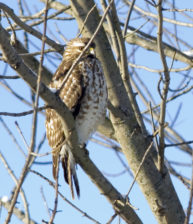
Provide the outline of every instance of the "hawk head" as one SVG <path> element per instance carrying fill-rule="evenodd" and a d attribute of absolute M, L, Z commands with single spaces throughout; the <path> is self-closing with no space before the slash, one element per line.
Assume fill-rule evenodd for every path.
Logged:
<path fill-rule="evenodd" d="M 65 55 L 72 55 L 76 58 L 83 50 L 88 43 L 90 39 L 88 38 L 75 38 L 68 42 L 67 46 L 65 50 Z M 93 55 L 94 57 L 95 53 L 94 51 L 95 45 L 94 43 L 91 43 L 89 48 L 85 53 L 83 57 L 91 55 Z"/>
<path fill-rule="evenodd" d="M 63 59 L 55 74 L 53 78 L 53 82 L 54 80 L 58 80 L 65 76 L 68 71 L 72 65 L 74 61 L 75 60 L 76 60 L 83 50 L 88 43 L 90 39 L 88 38 L 75 38 L 73 39 L 67 43 L 67 45 L 63 55 Z M 93 43 L 91 43 L 89 48 L 88 49 L 83 55 L 81 59 L 84 59 L 88 57 L 95 57 L 95 51 L 94 53 L 95 44 Z"/>

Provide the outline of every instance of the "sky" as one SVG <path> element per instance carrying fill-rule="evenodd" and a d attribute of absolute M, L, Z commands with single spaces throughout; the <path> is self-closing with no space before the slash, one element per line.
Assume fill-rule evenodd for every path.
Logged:
<path fill-rule="evenodd" d="M 59 189 L 64 196 L 76 206 L 96 220 L 101 223 L 107 223 L 114 213 L 112 207 L 87 176 L 82 169 L 78 166 L 77 172 L 80 184 L 81 195 L 80 199 L 72 200 L 69 189 L 63 179 L 62 169 L 60 169 L 59 183 L 60 185 Z M 90 158 L 94 161 L 97 166 L 118 190 L 125 196 L 131 184 L 133 179 L 129 172 L 125 170 L 119 158 L 120 157 L 126 165 L 126 160 L 122 154 L 117 155 L 113 150 L 94 143 L 89 140 L 88 146 Z M 47 207 L 52 210 L 54 206 L 55 190 L 44 180 L 32 173 L 29 173 L 22 187 L 25 191 L 26 197 L 29 203 L 30 215 L 32 219 L 39 223 L 43 220 L 49 221 L 49 213 Z M 167 121 L 170 122 L 177 112 L 180 103 L 184 103 L 180 115 L 175 124 L 176 130 L 187 140 L 193 140 L 193 120 L 190 118 L 193 112 L 193 108 L 191 102 L 192 93 L 188 96 L 184 96 L 174 102 L 168 103 L 167 117 Z M 25 159 L 24 155 L 16 146 L 12 138 L 7 132 L 1 121 L 0 124 L 0 151 L 4 156 L 17 178 L 19 178 Z M 24 153 L 28 154 L 25 143 L 15 124 L 17 121 L 28 145 L 30 145 L 32 118 L 32 114 L 25 117 L 1 117 L 11 131 L 14 135 Z M 66 223 L 90 224 L 92 222 L 81 213 L 59 197 L 58 212 L 54 221 L 55 224 Z M 130 194 L 130 201 L 133 206 L 137 208 L 136 212 L 142 220 L 144 224 L 155 224 L 156 222 L 146 201 L 136 182 Z M 29 106 L 20 101 L 5 89 L 1 83 L 0 88 L 0 94 L 1 98 L 0 111 L 5 112 L 20 112 L 30 110 Z M 161 68 L 161 64 L 159 59 L 159 55 L 142 49 L 135 54 L 135 62 L 155 69 Z M 0 176 L 1 182 L 0 193 L 0 197 L 6 196 L 10 196 L 15 184 L 0 160 Z M 41 173 L 53 181 L 51 161 L 51 155 L 38 157 L 32 169 Z M 140 76 L 143 81 L 147 83 L 158 104 L 159 98 L 157 91 L 157 83 L 159 79 L 159 74 L 155 73 L 151 73 L 144 70 L 138 70 Z M 14 91 L 30 102 L 31 100 L 31 93 L 27 85 L 20 79 L 6 81 L 14 90 Z M 60 22 L 60 32 L 69 40 L 77 35 L 77 25 L 75 21 Z M 191 163 L 191 159 L 188 155 L 173 147 L 166 150 L 166 157 L 170 160 Z M 184 208 L 187 208 L 189 196 L 189 192 L 180 181 L 173 177 L 172 178 L 173 183 Z M 61 61 L 61 56 L 53 54 L 45 59 L 44 64 L 53 74 Z M 44 114 L 38 114 L 38 119 L 37 146 L 45 134 Z M 180 26 L 177 34 L 191 44 L 192 34 L 192 28 L 188 28 Z M 47 34 L 51 38 L 56 39 L 53 33 L 58 28 L 55 21 L 49 21 Z M 44 5 L 37 0 L 35 0 L 30 4 L 30 9 L 33 13 L 43 9 Z M 40 41 L 36 38 L 30 35 L 31 44 L 29 46 L 30 52 L 37 51 L 36 45 L 40 45 Z M 16 75 L 15 72 L 0 61 L 1 75 L 7 72 L 7 75 Z M 175 89 L 179 84 L 182 78 L 174 73 L 171 73 L 172 78 L 171 87 Z M 130 22 L 130 26 L 139 27 L 143 22 L 135 13 Z M 177 1 L 178 8 L 189 8 L 193 9 L 193 3 L 190 1 Z M 175 167 L 179 172 L 188 177 L 192 176 L 190 167 Z M 16 0 L 1 1 L 14 9 L 15 14 L 19 14 Z M 7 215 L 6 211 L 3 207 L 0 211 L 0 223 L 3 223 Z M 50 152 L 47 140 L 41 149 L 40 153 Z M 19 195 L 17 206 L 19 209 L 24 210 L 23 203 Z M 142 111 L 146 109 L 138 95 L 137 98 L 138 102 Z M 19 224 L 21 223 L 13 214 L 11 224 Z M 150 22 L 141 29 L 144 31 L 152 27 Z M 8 26 L 6 19 L 2 17 L 2 24 L 5 28 Z M 57 39 L 64 45 L 64 39 L 57 33 Z M 183 67 L 185 64 L 174 62 L 174 67 Z M 139 6 L 144 5 L 144 0 L 139 0 L 135 2 Z M 23 32 L 18 32 L 18 38 L 23 41 Z M 127 46 L 128 56 L 134 46 Z M 185 18 L 179 15 L 178 20 L 187 22 Z M 120 12 L 127 12 L 128 9 L 122 8 L 120 4 Z M 117 216 L 112 223 L 119 223 L 119 218 Z M 191 49 L 186 47 L 182 47 L 182 52 Z M 166 24 L 167 29 L 173 29 L 173 26 Z M 151 126 L 147 125 L 149 131 L 151 132 Z M 164 15 L 171 16 L 167 11 Z M 156 30 L 151 34 L 156 36 Z M 40 100 L 40 106 L 45 104 Z M 49 163 L 46 165 L 41 165 L 41 163 Z M 101 7 L 99 1 L 97 6 Z M 172 64 L 169 58 L 168 63 Z M 42 199 L 44 194 L 46 199 Z M 122 219 L 120 223 L 125 223 Z M 50 14 L 54 12 L 50 10 Z M 165 38 L 164 41 L 169 41 Z M 129 68 L 130 72 L 133 69 Z"/>

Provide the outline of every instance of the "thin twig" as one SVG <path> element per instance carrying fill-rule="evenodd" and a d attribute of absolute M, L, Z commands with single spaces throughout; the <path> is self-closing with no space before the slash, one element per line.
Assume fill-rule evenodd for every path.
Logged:
<path fill-rule="evenodd" d="M 18 182 L 18 181 L 14 173 L 10 167 L 8 163 L 1 152 L 0 153 L 0 158 L 2 161 L 7 171 L 17 186 Z M 27 222 L 28 224 L 30 219 L 29 213 L 29 209 L 28 204 L 25 194 L 25 193 L 21 187 L 20 191 L 21 197 L 22 198 L 25 210 L 25 215 Z"/>
<path fill-rule="evenodd" d="M 148 66 L 139 65 L 128 62 L 128 65 L 131 67 L 139 69 L 143 69 L 150 72 L 157 73 L 164 72 L 164 70 L 162 69 L 155 69 L 147 67 Z M 189 65 L 188 66 L 181 68 L 173 68 L 169 71 L 172 72 L 180 72 L 189 70 L 193 67 Z"/>
<path fill-rule="evenodd" d="M 1 9 L 7 13 L 15 22 L 16 23 L 27 32 L 35 36 L 40 39 L 42 39 L 42 34 L 38 31 L 29 26 L 20 20 L 19 17 L 16 16 L 13 10 L 6 5 L 2 3 L 0 3 L 0 9 Z M 51 40 L 50 38 L 46 37 L 45 42 L 57 50 L 57 51 L 62 52 L 63 50 L 63 46 L 60 45 Z"/>
<path fill-rule="evenodd" d="M 37 114 L 39 94 L 40 85 L 41 77 L 41 69 L 43 62 L 43 56 L 45 43 L 46 25 L 46 21 L 48 5 L 48 0 L 47 1 L 45 12 L 45 17 L 44 30 L 42 44 L 42 53 L 40 61 L 40 66 L 38 78 L 37 83 L 36 99 L 34 107 L 33 125 L 32 130 L 32 134 L 31 143 L 29 149 L 29 153 L 26 159 L 25 165 L 24 166 L 15 191 L 12 199 L 10 208 L 8 212 L 8 215 L 5 221 L 5 224 L 8 224 L 11 220 L 11 215 L 12 217 L 14 207 L 20 190 L 26 176 L 31 162 L 32 165 L 32 160 L 33 156 L 30 153 L 34 151 L 35 142 L 36 124 L 37 118 Z M 0 5 L 2 4 L 1 2 Z"/>
<path fill-rule="evenodd" d="M 89 16 L 96 7 L 96 5 L 95 3 L 88 13 L 83 23 L 79 33 L 78 33 L 77 37 L 79 37 L 81 34 L 87 21 L 88 21 Z"/>
<path fill-rule="evenodd" d="M 31 155 L 29 155 L 26 160 L 26 162 L 22 170 L 22 172 L 20 178 L 19 178 L 17 186 L 12 199 L 10 207 L 8 211 L 8 215 L 5 221 L 5 224 L 8 224 L 10 222 L 12 214 L 13 214 L 14 207 L 16 203 L 18 196 L 19 193 L 24 180 L 26 176 L 27 172 L 31 157 Z"/>
<path fill-rule="evenodd" d="M 134 178 L 132 183 L 129 189 L 127 194 L 126 195 L 126 200 L 128 203 L 128 197 L 134 185 L 138 175 L 143 164 L 151 148 L 153 144 L 153 141 L 151 141 L 151 142 L 144 154 L 144 155 L 140 163 L 137 171 Z"/>
<path fill-rule="evenodd" d="M 0 116 L 6 116 L 19 117 L 29 115 L 33 113 L 34 111 L 35 110 L 31 110 L 27 111 L 18 113 L 4 112 L 0 112 Z M 38 110 L 39 111 L 41 111 L 46 109 L 50 106 L 41 106 L 43 107 L 39 107 Z"/>
<path fill-rule="evenodd" d="M 56 178 L 55 189 L 55 193 L 54 208 L 52 214 L 52 216 L 50 218 L 49 224 L 53 224 L 54 219 L 56 215 L 58 203 L 58 181 L 59 167 L 59 159 L 58 162 L 56 170 Z"/>
<path fill-rule="evenodd" d="M 180 103 L 177 109 L 176 113 L 172 118 L 172 120 L 170 126 L 172 128 L 174 128 L 174 126 L 177 121 L 180 114 L 181 108 L 182 110 L 182 105 L 184 104 Z"/>
<path fill-rule="evenodd" d="M 120 176 L 124 174 L 128 171 L 128 169 L 124 169 L 124 170 L 118 173 L 113 173 L 115 174 L 108 173 L 104 171 L 103 172 L 104 175 L 110 177 L 114 177 L 115 178 Z"/>
<path fill-rule="evenodd" d="M 137 28 L 131 31 L 130 28 L 128 32 L 124 37 L 125 40 L 126 38 L 133 35 L 137 32 L 141 30 L 150 20 L 151 19 L 147 19 L 144 23 Z"/>
<path fill-rule="evenodd" d="M 17 76 L 10 76 L 0 75 L 0 79 L 20 79 L 20 77 L 16 75 Z"/>
<path fill-rule="evenodd" d="M 13 212 L 16 217 L 20 220 L 21 220 L 22 223 L 27 224 L 28 222 L 26 219 L 26 215 L 23 211 L 16 207 L 14 207 Z M 9 211 L 11 205 L 11 201 L 7 200 L 9 201 L 4 201 L 1 197 L 0 199 L 0 203 L 3 207 Z M 30 220 L 30 224 L 40 224 L 35 221 L 31 219 Z"/>
<path fill-rule="evenodd" d="M 44 57 L 45 42 L 46 38 L 47 23 L 48 5 L 48 0 L 46 2 L 45 12 L 44 21 L 44 28 L 42 38 L 42 43 L 41 54 L 39 66 L 38 73 L 37 83 L 36 90 L 36 96 L 34 106 L 33 116 L 32 131 L 32 135 L 30 149 L 30 153 L 34 151 L 35 142 L 36 138 L 37 122 L 38 107 L 39 101 L 39 94 L 41 81 L 42 73 L 42 69 Z"/>
<path fill-rule="evenodd" d="M 87 44 L 81 53 L 74 62 L 71 67 L 68 71 L 60 87 L 59 92 L 60 92 L 64 85 L 66 81 L 75 67 L 79 62 L 81 59 L 81 58 L 83 55 L 88 49 L 90 45 L 93 41 L 95 37 L 99 31 L 107 14 L 109 9 L 110 9 L 111 5 L 112 4 L 114 0 L 111 0 L 108 6 L 104 12 L 104 13 L 95 31 Z"/>
<path fill-rule="evenodd" d="M 141 98 L 145 105 L 147 105 L 147 102 L 150 101 L 151 101 L 153 105 L 156 105 L 156 103 L 153 95 L 151 89 L 150 90 L 147 82 L 147 84 L 142 80 L 140 76 L 137 72 L 136 70 L 132 69 L 133 71 L 131 72 L 135 75 L 132 75 L 130 79 L 131 81 L 132 87 L 134 87 L 134 90 L 139 94 L 137 95 Z M 142 87 L 145 93 L 143 93 L 139 86 L 140 85 Z M 147 93 L 147 98 L 146 96 Z M 135 80 L 134 78 L 135 76 Z"/>
<path fill-rule="evenodd" d="M 149 102 L 149 108 L 151 117 L 151 121 L 153 129 L 153 133 L 155 133 L 156 129 L 154 121 L 153 113 L 151 105 L 151 102 Z M 159 149 L 157 137 L 157 134 L 155 137 L 155 142 L 157 150 L 158 152 Z"/>
<path fill-rule="evenodd" d="M 23 32 L 24 40 L 24 45 L 27 50 L 29 50 L 29 40 L 28 35 L 26 31 Z M 23 2 L 22 0 L 18 0 L 19 9 L 20 15 L 21 16 L 23 16 L 24 15 Z"/>
<path fill-rule="evenodd" d="M 186 177 L 182 176 L 183 175 L 179 173 L 170 165 L 169 161 L 168 163 L 166 159 L 165 162 L 166 160 L 166 164 L 168 168 L 170 173 L 180 180 L 186 187 L 189 191 L 190 189 L 190 179 L 189 181 Z"/>
<path fill-rule="evenodd" d="M 117 38 L 116 33 L 115 27 L 114 27 L 115 25 L 113 21 L 112 14 L 111 16 L 110 10 L 107 14 L 106 19 L 108 24 L 110 36 L 112 41 L 112 48 L 114 51 L 117 58 L 117 63 L 119 66 L 120 62 L 120 52 Z M 107 6 L 106 0 L 101 0 L 101 4 L 104 12 L 106 10 Z"/>
<path fill-rule="evenodd" d="M 149 152 L 150 151 L 153 144 L 153 142 L 152 140 L 148 147 L 144 154 L 144 155 L 139 165 L 138 169 L 136 173 L 133 181 L 129 189 L 127 194 L 126 195 L 126 199 L 128 203 L 128 198 L 129 194 L 131 191 L 136 180 L 142 166 Z M 151 136 L 156 137 L 159 131 L 160 130 L 156 130 L 153 134 L 153 135 Z"/>
<path fill-rule="evenodd" d="M 123 32 L 123 37 L 125 37 L 127 32 L 127 29 L 131 16 L 135 2 L 135 0 L 132 0 L 128 13 L 124 27 Z"/>
<path fill-rule="evenodd" d="M 9 24 L 11 28 L 12 32 L 13 32 L 11 38 L 12 36 L 11 40 L 11 44 L 14 45 L 16 42 L 16 34 L 14 29 L 8 17 L 6 12 L 4 12 L 5 16 L 6 17 Z"/>
<path fill-rule="evenodd" d="M 32 56 L 36 56 L 41 54 L 41 51 L 36 51 L 38 52 L 30 53 L 23 53 L 17 54 L 20 56 L 26 58 L 24 57 Z M 46 49 L 44 52 L 44 55 L 46 53 L 57 52 L 55 49 L 51 48 L 50 49 Z"/>
<path fill-rule="evenodd" d="M 191 86 L 185 90 L 181 92 L 176 95 L 175 95 L 172 97 L 168 98 L 166 102 L 168 103 L 169 102 L 183 95 L 184 94 L 188 93 L 189 92 L 193 89 L 193 86 Z M 160 106 L 160 104 L 157 105 L 153 107 L 152 106 L 152 111 L 153 111 L 159 108 Z M 142 112 L 142 114 L 147 113 L 149 113 L 149 109 L 147 110 Z"/>
<path fill-rule="evenodd" d="M 15 121 L 15 124 L 18 131 L 21 136 L 25 146 L 29 152 L 29 146 L 26 140 L 20 127 L 17 121 Z"/>
<path fill-rule="evenodd" d="M 47 211 L 49 217 L 51 217 L 50 210 L 48 206 L 48 205 L 45 194 L 44 195 L 43 187 L 41 187 L 40 190 L 40 192 L 42 196 L 43 201 Z"/>
<path fill-rule="evenodd" d="M 62 9 L 53 14 L 48 17 L 47 20 L 51 19 L 54 20 L 54 19 L 57 20 L 74 20 L 74 17 L 69 17 L 67 18 L 63 17 L 59 18 L 61 17 L 54 18 L 56 15 L 61 14 L 62 11 L 65 11 L 65 9 Z M 34 22 L 27 24 L 31 27 L 37 26 L 43 23 L 44 21 L 45 20 L 40 18 L 42 17 L 37 18 L 40 20 L 37 21 L 37 19 Z M 18 26 L 16 23 L 15 26 L 18 27 L 14 30 L 21 30 L 21 28 L 16 26 Z M 29 20 L 31 18 L 28 18 L 24 17 L 26 18 L 25 21 Z M 69 10 L 69 8 L 71 7 L 67 6 Z M 6 29 L 9 30 L 9 27 Z"/>
<path fill-rule="evenodd" d="M 36 150 L 35 151 L 36 153 L 39 152 L 44 143 L 46 139 L 46 133 L 44 133 L 44 136 L 43 134 L 42 138 L 39 143 Z"/>
<path fill-rule="evenodd" d="M 171 147 L 176 146 L 183 145 L 187 144 L 185 145 L 189 144 L 193 144 L 193 141 L 186 141 L 184 142 L 171 144 L 165 144 L 165 147 Z"/>
<path fill-rule="evenodd" d="M 189 27 L 193 27 L 193 24 L 192 23 L 188 23 L 175 20 L 164 17 L 163 20 L 163 21 L 174 24 L 181 26 Z M 157 15 L 153 13 L 149 12 L 146 11 L 135 5 L 134 8 L 136 12 L 137 10 L 140 14 L 141 15 L 151 17 L 157 19 Z M 131 5 L 131 2 L 129 1 L 127 1 L 126 0 L 127 4 Z M 157 6 L 159 6 L 160 1 L 158 1 Z M 163 11 L 163 8 L 162 9 Z"/>
<path fill-rule="evenodd" d="M 14 96 L 22 102 L 31 107 L 33 105 L 23 97 L 15 92 L 4 79 L 4 82 L 0 82 L 0 86 L 1 85 L 13 95 L 11 96 Z"/>
<path fill-rule="evenodd" d="M 116 213 L 113 215 L 112 216 L 108 222 L 105 224 L 111 224 L 113 220 L 117 217 L 117 213 Z"/>
<path fill-rule="evenodd" d="M 18 149 L 22 154 L 25 158 L 26 156 L 22 148 L 19 144 L 11 129 L 7 126 L 6 122 L 0 117 L 0 121 L 5 129 L 8 133 L 12 139 L 13 141 L 16 145 Z"/>
<path fill-rule="evenodd" d="M 41 154 L 33 152 L 29 153 L 35 157 L 44 157 L 49 155 L 53 152 L 48 152 Z"/>
<path fill-rule="evenodd" d="M 162 44 L 163 24 L 162 4 L 162 0 L 159 0 L 158 3 L 157 7 L 158 13 L 158 28 L 157 41 L 158 49 L 163 67 L 164 71 L 164 82 L 163 93 L 161 94 L 162 98 L 160 109 L 160 115 L 159 122 L 160 126 L 159 133 L 159 142 L 158 161 L 158 168 L 161 173 L 163 173 L 164 165 L 164 145 L 165 147 L 164 138 L 164 126 L 165 122 L 166 110 L 167 97 L 170 80 L 169 72 Z"/>
<path fill-rule="evenodd" d="M 146 129 L 144 124 L 143 119 L 138 106 L 135 99 L 135 94 L 134 94 L 132 89 L 128 71 L 128 67 L 126 50 L 124 41 L 121 29 L 119 24 L 120 24 L 116 9 L 115 4 L 113 4 L 112 7 L 112 12 L 114 20 L 113 22 L 114 22 L 117 35 L 118 42 L 120 53 L 120 66 L 119 66 L 121 73 L 121 77 L 123 81 L 124 85 L 129 97 L 131 106 L 133 110 L 137 121 L 140 127 L 143 134 L 146 134 Z"/>
<path fill-rule="evenodd" d="M 92 221 L 93 222 L 97 224 L 100 224 L 100 222 L 99 222 L 90 216 L 85 212 L 80 209 L 72 203 L 66 198 L 64 196 L 59 190 L 58 192 L 58 196 L 59 194 L 61 198 L 71 206 L 79 212 L 85 217 Z M 47 183 L 48 181 L 49 185 L 53 187 L 54 189 L 55 187 L 55 183 L 50 180 L 44 176 L 40 173 L 34 170 L 31 170 L 29 171 L 35 174 L 46 181 Z"/>

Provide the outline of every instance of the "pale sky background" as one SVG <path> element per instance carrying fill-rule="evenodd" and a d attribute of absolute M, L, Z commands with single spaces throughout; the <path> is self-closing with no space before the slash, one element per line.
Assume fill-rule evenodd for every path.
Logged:
<path fill-rule="evenodd" d="M 72 201 L 69 189 L 63 179 L 62 169 L 60 168 L 59 189 L 67 199 L 89 215 L 101 223 L 106 223 L 114 213 L 111 206 L 78 165 L 78 176 L 80 184 L 81 197 Z M 96 144 L 89 142 L 88 146 L 90 158 L 95 162 L 97 166 L 123 195 L 126 194 L 132 182 L 132 178 L 127 171 L 121 175 L 114 175 L 123 172 L 124 168 L 114 151 Z M 44 203 L 42 199 L 41 188 L 43 189 L 49 208 L 53 209 L 54 205 L 55 191 L 44 180 L 32 173 L 29 173 L 25 181 L 23 186 L 29 205 L 31 218 L 39 224 L 43 220 L 49 221 L 49 217 Z M 177 131 L 187 140 L 193 140 L 193 120 L 191 119 L 193 111 L 192 100 L 192 92 L 188 96 L 184 96 L 168 104 L 167 122 L 170 122 L 175 115 L 180 103 L 184 103 L 178 119 L 175 125 Z M 4 156 L 17 177 L 19 178 L 24 162 L 24 157 L 0 123 L 0 151 Z M 67 223 L 78 224 L 90 224 L 92 222 L 65 202 L 59 197 L 58 212 L 54 221 L 57 224 Z M 136 211 L 144 224 L 155 224 L 156 222 L 146 201 L 136 182 L 130 194 L 130 203 L 139 210 Z M 2 117 L 15 136 L 20 145 L 26 154 L 27 150 L 19 133 L 14 123 L 17 121 L 25 137 L 28 144 L 30 144 L 32 115 L 24 117 Z M 0 111 L 7 112 L 20 112 L 32 109 L 17 99 L 0 85 L 0 94 L 1 98 Z M 159 59 L 159 55 L 142 49 L 136 53 L 136 64 L 144 65 L 156 69 L 161 68 L 161 64 Z M 0 197 L 7 195 L 9 197 L 15 184 L 8 174 L 2 162 L 0 160 L 0 178 L 1 182 L 0 191 Z M 137 70 L 141 78 L 147 83 L 155 98 L 158 104 L 160 101 L 157 91 L 157 82 L 160 76 L 156 73 L 152 73 L 142 70 Z M 23 80 L 7 80 L 8 84 L 19 94 L 30 101 L 30 93 L 29 89 Z M 184 208 L 188 207 L 189 192 L 180 181 L 173 177 L 172 178 L 173 183 Z M 177 149 L 173 147 L 166 150 L 166 157 L 170 160 L 191 163 L 191 158 Z M 64 36 L 68 39 L 75 37 L 77 33 L 77 26 L 76 21 L 60 23 L 60 29 Z M 51 164 L 45 165 L 34 164 L 31 168 L 41 173 L 53 181 Z M 193 33 L 192 28 L 178 27 L 178 34 L 191 45 Z M 37 146 L 44 135 L 45 131 L 44 122 L 44 116 L 40 114 L 38 118 L 38 123 Z M 43 9 L 44 5 L 37 0 L 30 1 L 30 9 L 33 13 Z M 193 9 L 193 1 L 175 1 L 179 8 L 189 8 Z M 177 87 L 182 77 L 172 73 L 171 86 L 174 90 Z M 44 64 L 53 74 L 60 61 L 55 61 L 55 65 L 51 64 L 50 61 L 45 59 Z M 190 179 L 191 176 L 191 168 L 175 167 L 178 171 Z M 2 2 L 15 9 L 15 13 L 19 15 L 17 4 L 17 0 L 7 0 Z M 53 37 L 50 31 L 54 32 L 56 28 L 55 21 L 48 21 L 48 29 L 47 34 L 51 39 Z M 143 23 L 134 13 L 130 25 L 138 28 Z M 51 155 L 37 158 L 35 162 L 51 162 Z M 0 223 L 3 223 L 7 214 L 6 210 L 2 208 L 0 215 Z M 50 151 L 47 140 L 39 153 L 44 153 Z M 33 44 L 40 46 L 40 41 L 30 35 L 30 40 L 33 40 Z M 21 223 L 13 214 L 11 224 L 19 224 Z M 19 196 L 17 207 L 23 211 L 23 204 Z M 192 22 L 179 15 L 177 20 L 191 23 Z M 1 74 L 5 71 L 5 63 L 0 62 Z M 147 109 L 137 97 L 139 104 L 142 111 Z M 152 25 L 148 22 L 143 29 L 144 31 L 150 29 Z M 173 67 L 185 67 L 184 64 L 175 62 Z M 137 0 L 136 4 L 142 7 L 145 2 L 142 0 Z M 7 75 L 16 75 L 14 71 L 8 68 Z M 2 24 L 5 28 L 8 26 L 5 18 L 2 18 Z M 30 52 L 34 52 L 38 50 L 30 44 Z M 172 24 L 164 23 L 168 29 L 173 29 Z M 129 55 L 134 46 L 129 46 L 127 54 Z M 21 32 L 18 36 L 20 40 L 24 37 Z M 128 8 L 121 8 L 122 12 L 127 12 Z M 172 17 L 172 13 L 164 13 L 164 15 Z M 126 164 L 124 156 L 119 154 L 119 155 Z M 185 47 L 180 50 L 184 51 L 190 49 Z M 112 223 L 118 223 L 118 217 Z M 151 34 L 156 36 L 156 30 Z M 148 129 L 151 133 L 151 128 L 148 124 Z M 55 12 L 50 9 L 49 14 Z M 171 64 L 170 58 L 167 64 Z M 193 12 L 189 14 L 193 17 Z M 122 219 L 120 223 L 125 223 Z M 43 105 L 42 100 L 39 104 Z M 69 1 L 60 1 L 64 3 Z M 192 77 L 192 73 L 188 74 Z M 64 43 L 61 38 L 61 43 Z"/>

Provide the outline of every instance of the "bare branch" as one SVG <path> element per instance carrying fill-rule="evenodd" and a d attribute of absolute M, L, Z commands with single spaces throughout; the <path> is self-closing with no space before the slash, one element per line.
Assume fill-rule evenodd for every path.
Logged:
<path fill-rule="evenodd" d="M 24 23 L 16 16 L 13 10 L 4 4 L 2 3 L 0 3 L 0 9 L 1 9 L 7 13 L 15 22 L 27 32 L 35 36 L 40 39 L 42 39 L 42 34 L 36 30 Z M 55 49 L 60 52 L 61 51 L 62 53 L 63 49 L 63 46 L 60 45 L 51 40 L 50 38 L 46 37 L 45 40 L 45 42 L 51 46 Z"/>
<path fill-rule="evenodd" d="M 132 13 L 135 2 L 135 0 L 132 0 L 132 2 L 130 6 L 126 20 L 123 31 L 123 37 L 125 37 L 127 32 L 127 28 L 130 20 L 131 14 Z"/>
<path fill-rule="evenodd" d="M 18 219 L 20 219 L 24 224 L 28 224 L 28 221 L 26 219 L 26 214 L 22 211 L 16 207 L 14 207 L 13 211 L 14 215 L 18 217 Z M 0 203 L 4 207 L 9 211 L 11 206 L 11 202 L 9 200 L 5 202 L 6 201 L 2 200 L 4 198 L 1 198 Z M 29 224 L 38 224 L 37 222 L 32 220 L 31 218 Z"/>
<path fill-rule="evenodd" d="M 119 142 L 129 164 L 135 174 L 138 168 L 145 151 L 149 144 L 148 138 L 141 134 L 141 131 L 135 117 L 130 105 L 130 101 L 128 100 L 128 96 L 120 76 L 120 73 L 117 68 L 117 64 L 113 57 L 111 49 L 103 29 L 100 29 L 100 35 L 96 36 L 95 40 L 98 58 L 100 59 L 103 65 L 106 81 L 107 81 L 109 98 L 110 103 L 108 107 L 110 111 L 110 117 L 116 137 Z M 164 210 L 164 216 L 169 220 L 174 222 L 174 216 L 177 223 L 183 222 L 184 218 L 184 212 L 179 200 L 175 192 L 172 184 L 169 175 L 165 175 L 164 181 L 160 181 L 162 178 L 155 165 L 154 160 L 150 155 L 144 163 L 138 176 L 137 180 L 154 214 L 159 222 L 163 224 L 163 217 L 163 213 L 159 212 L 160 204 L 165 206 L 167 203 L 169 210 Z M 71 3 L 72 9 L 80 27 L 90 9 L 94 3 L 92 0 L 81 0 L 76 1 L 72 0 Z M 90 16 L 91 18 L 85 26 L 85 33 L 91 37 L 97 26 L 99 19 L 97 12 L 93 12 Z M 154 196 L 159 199 L 159 206 L 153 198 Z M 173 200 L 168 200 L 169 194 L 172 195 Z M 160 182 L 159 189 L 156 188 L 156 183 Z M 152 151 L 154 156 L 155 150 L 153 147 Z M 144 181 L 149 183 L 152 184 L 145 184 Z M 163 190 L 167 187 L 167 191 Z M 178 210 L 174 210 L 177 208 L 178 206 Z"/>
<path fill-rule="evenodd" d="M 52 216 L 50 218 L 49 224 L 53 224 L 54 219 L 56 215 L 58 203 L 58 181 L 59 167 L 59 159 L 58 162 L 56 170 L 56 176 L 55 191 L 55 197 L 54 204 L 54 208 L 52 212 Z"/>
<path fill-rule="evenodd" d="M 109 181 L 104 178 L 104 177 L 94 164 L 89 158 L 87 153 L 85 154 L 83 150 L 79 149 L 78 145 L 76 144 L 77 140 L 77 136 L 76 131 L 74 127 L 74 123 L 73 118 L 71 114 L 59 98 L 54 94 L 42 83 L 40 86 L 40 95 L 42 99 L 55 109 L 61 118 L 64 128 L 65 135 L 69 141 L 69 145 L 72 149 L 72 153 L 76 160 L 93 181 L 97 185 L 100 190 L 107 198 L 113 206 L 116 211 L 122 211 L 121 216 L 130 223 L 141 223 L 140 219 L 137 216 L 134 212 L 129 206 L 130 205 L 125 205 L 124 199 L 120 193 L 113 187 Z M 21 59 L 10 45 L 8 40 L 4 38 L 5 32 L 2 26 L 0 26 L 0 47 L 3 53 L 3 54 L 7 61 L 25 81 L 29 84 L 31 88 L 35 91 L 36 87 L 37 79 L 31 70 L 23 63 Z M 18 184 L 18 188 L 20 188 L 25 176 L 26 169 L 30 161 L 31 156 L 29 156 L 26 161 L 26 163 L 23 169 L 24 173 L 22 171 L 22 176 L 21 176 Z M 16 198 L 15 196 L 14 201 L 15 203 Z"/>
<path fill-rule="evenodd" d="M 34 111 L 35 110 L 31 110 L 27 111 L 19 113 L 4 112 L 0 112 L 0 116 L 10 116 L 17 117 L 29 115 L 33 113 Z M 44 110 L 50 107 L 46 106 L 42 106 L 44 107 L 40 107 L 36 110 L 40 111 Z"/>
<path fill-rule="evenodd" d="M 26 223 L 28 224 L 30 219 L 29 214 L 29 209 L 28 204 L 25 193 L 24 192 L 22 188 L 20 190 L 21 197 L 23 201 L 25 210 L 25 216 L 24 214 L 25 222 Z M 14 173 L 10 167 L 8 163 L 0 151 L 0 158 L 2 161 L 9 174 L 15 183 L 16 186 L 18 183 L 18 181 Z M 15 213 L 14 210 L 13 213 Z M 24 219 L 22 218 L 21 218 L 19 219 Z"/>
<path fill-rule="evenodd" d="M 158 48 L 160 56 L 164 71 L 164 85 L 162 95 L 162 99 L 160 107 L 160 116 L 159 123 L 160 127 L 159 132 L 159 142 L 158 161 L 158 167 L 161 173 L 163 173 L 164 165 L 164 149 L 165 145 L 164 140 L 164 131 L 166 111 L 166 105 L 168 90 L 169 89 L 170 77 L 168 68 L 165 56 L 163 49 L 162 42 L 163 24 L 162 5 L 162 0 L 159 0 L 158 3 L 157 7 L 158 13 L 158 34 L 157 38 Z"/>
<path fill-rule="evenodd" d="M 37 112 L 39 96 L 40 89 L 41 71 L 41 66 L 43 62 L 43 57 L 45 42 L 44 43 L 46 30 L 46 24 L 47 10 L 48 4 L 45 10 L 45 21 L 43 38 L 42 49 L 42 55 L 39 72 L 40 72 L 37 80 L 36 99 L 34 107 L 33 123 L 32 132 L 32 137 L 28 155 L 19 180 L 11 202 L 10 208 L 8 212 L 8 215 L 5 221 L 5 224 L 7 224 L 10 222 L 13 212 L 18 195 L 24 180 L 27 174 L 30 163 L 32 164 L 33 157 L 30 153 L 34 151 L 35 142 L 36 130 L 37 116 Z"/>
<path fill-rule="evenodd" d="M 99 222 L 93 218 L 85 212 L 81 210 L 81 209 L 76 206 L 66 198 L 64 196 L 59 190 L 58 193 L 58 194 L 62 199 L 76 210 L 82 214 L 82 215 L 86 217 L 93 222 L 97 224 L 100 224 L 100 222 Z M 50 187 L 51 185 L 55 190 L 55 184 L 50 180 L 38 172 L 34 170 L 31 170 L 29 171 L 35 174 L 44 180 L 49 183 Z"/>

